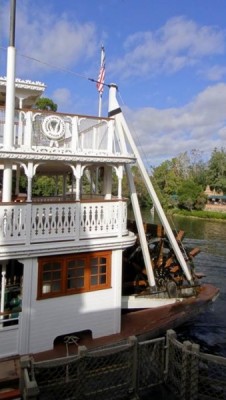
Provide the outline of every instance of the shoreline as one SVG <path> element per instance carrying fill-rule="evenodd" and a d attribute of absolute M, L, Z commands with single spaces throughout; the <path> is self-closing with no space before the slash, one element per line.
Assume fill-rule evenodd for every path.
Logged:
<path fill-rule="evenodd" d="M 216 204 L 207 204 L 204 209 L 203 211 L 210 211 L 222 213 L 226 213 L 226 205 Z"/>
<path fill-rule="evenodd" d="M 175 215 L 179 217 L 187 217 L 201 219 L 216 221 L 226 222 L 226 205 L 215 205 L 207 204 L 204 210 L 195 210 L 189 211 L 176 209 L 174 210 L 170 213 L 169 214 Z"/>

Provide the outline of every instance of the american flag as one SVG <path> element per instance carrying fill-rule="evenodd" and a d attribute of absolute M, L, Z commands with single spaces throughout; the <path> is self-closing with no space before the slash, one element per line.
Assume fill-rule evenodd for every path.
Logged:
<path fill-rule="evenodd" d="M 101 61 L 100 70 L 97 82 L 97 90 L 98 90 L 100 94 L 102 94 L 104 89 L 105 71 L 105 50 L 103 46 L 102 45 L 101 52 Z"/>

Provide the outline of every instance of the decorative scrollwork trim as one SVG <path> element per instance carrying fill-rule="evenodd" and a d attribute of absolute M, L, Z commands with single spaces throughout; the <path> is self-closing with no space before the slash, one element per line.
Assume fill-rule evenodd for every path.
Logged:
<path fill-rule="evenodd" d="M 65 124 L 62 118 L 58 116 L 52 115 L 48 115 L 50 116 L 45 117 L 42 123 L 42 130 L 44 134 L 48 139 L 53 140 L 59 140 L 63 138 L 65 133 Z"/>

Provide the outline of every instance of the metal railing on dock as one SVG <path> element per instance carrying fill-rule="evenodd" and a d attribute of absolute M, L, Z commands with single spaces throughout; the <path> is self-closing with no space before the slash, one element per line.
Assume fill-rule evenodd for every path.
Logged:
<path fill-rule="evenodd" d="M 131 337 L 126 341 L 121 342 L 113 346 L 107 346 L 88 351 L 84 346 L 78 346 L 78 354 L 58 359 L 36 363 L 31 357 L 21 357 L 21 388 L 24 400 L 35 399 L 45 400 L 68 399 L 89 399 L 93 400 L 130 399 L 140 399 L 148 393 L 153 394 L 158 390 L 162 393 L 164 387 L 167 391 L 167 398 L 185 400 L 226 399 L 226 358 L 200 352 L 199 346 L 187 341 L 183 343 L 179 342 L 174 331 L 169 330 L 165 337 L 139 342 L 135 337 Z"/>

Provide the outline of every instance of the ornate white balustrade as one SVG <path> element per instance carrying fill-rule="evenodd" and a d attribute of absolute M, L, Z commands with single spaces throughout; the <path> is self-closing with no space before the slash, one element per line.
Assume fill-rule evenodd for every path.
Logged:
<path fill-rule="evenodd" d="M 82 204 L 81 216 L 80 221 L 80 238 L 92 237 L 109 236 L 113 236 L 122 234 L 126 234 L 127 213 L 126 202 L 115 202 L 111 203 L 105 202 L 101 203 L 92 203 Z"/>
<path fill-rule="evenodd" d="M 113 121 L 108 118 L 99 118 L 84 116 L 70 115 L 55 113 L 49 113 L 36 110 L 16 110 L 14 121 L 14 147 L 18 149 L 31 150 L 39 152 L 43 152 L 47 149 L 51 152 L 77 152 L 85 151 L 92 152 L 116 153 L 115 140 L 113 133 Z M 3 138 L 5 118 L 4 108 L 0 107 L 0 147 L 3 147 Z"/>
<path fill-rule="evenodd" d="M 96 238 L 110 236 L 115 237 L 127 234 L 127 206 L 125 201 L 105 201 L 92 203 L 91 202 L 51 203 L 44 203 L 34 204 L 28 203 L 0 204 L 0 240 L 2 245 L 27 245 L 35 243 L 47 243 L 61 241 L 73 241 L 78 242 L 82 239 Z"/>

